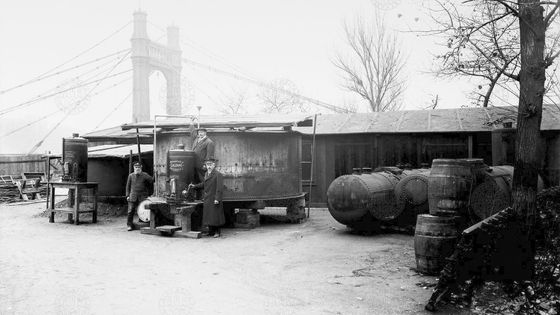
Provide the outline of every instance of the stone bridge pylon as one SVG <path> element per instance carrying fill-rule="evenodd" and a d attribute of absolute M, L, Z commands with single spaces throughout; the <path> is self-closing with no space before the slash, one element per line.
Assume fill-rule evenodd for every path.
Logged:
<path fill-rule="evenodd" d="M 167 85 L 167 96 L 166 113 L 170 115 L 181 115 L 181 95 L 180 86 L 182 63 L 181 57 L 182 53 L 179 43 L 179 28 L 175 26 L 171 26 L 167 27 L 167 45 L 163 45 L 155 42 L 149 39 L 147 33 L 147 14 L 142 11 L 137 11 L 133 13 L 134 19 L 134 29 L 131 41 L 132 46 L 131 55 L 133 67 L 133 99 L 132 122 L 146 121 L 150 119 L 149 77 L 153 71 L 161 71 L 166 79 Z"/>

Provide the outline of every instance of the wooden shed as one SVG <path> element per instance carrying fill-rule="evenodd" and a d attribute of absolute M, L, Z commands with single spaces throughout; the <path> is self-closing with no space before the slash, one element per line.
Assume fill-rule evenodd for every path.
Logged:
<path fill-rule="evenodd" d="M 295 128 L 305 134 L 302 143 L 302 175 L 304 191 L 311 192 L 311 206 L 326 206 L 326 192 L 330 184 L 336 177 L 351 173 L 353 168 L 388 166 L 398 166 L 417 168 L 430 164 L 434 158 L 483 158 L 488 165 L 513 165 L 514 155 L 517 109 L 513 107 L 493 107 L 489 108 L 468 108 L 367 113 L 318 115 L 316 120 L 315 153 L 313 178 L 310 182 L 312 153 L 313 127 Z M 544 159 L 540 169 L 542 175 L 547 185 L 560 185 L 560 107 L 553 105 L 545 105 L 543 109 L 543 120 L 541 126 L 544 142 L 540 147 Z"/>

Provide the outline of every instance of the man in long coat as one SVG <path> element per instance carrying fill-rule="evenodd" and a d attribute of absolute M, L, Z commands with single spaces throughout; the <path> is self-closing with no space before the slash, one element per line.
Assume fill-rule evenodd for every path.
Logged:
<path fill-rule="evenodd" d="M 223 175 L 215 169 L 216 159 L 210 159 L 205 161 L 206 171 L 203 181 L 197 184 L 191 184 L 188 186 L 196 188 L 203 188 L 203 209 L 202 226 L 207 225 L 209 230 L 209 236 L 220 237 L 221 233 L 220 228 L 225 222 L 225 218 L 222 201 L 223 193 Z"/>
<path fill-rule="evenodd" d="M 140 163 L 134 163 L 134 172 L 129 175 L 127 180 L 126 189 L 126 198 L 128 202 L 128 210 L 127 223 L 128 231 L 134 230 L 133 218 L 137 208 L 139 204 L 149 196 L 152 189 L 154 180 L 151 176 L 146 173 L 142 171 L 142 167 Z"/>
<path fill-rule="evenodd" d="M 214 158 L 214 143 L 207 135 L 207 130 L 203 128 L 199 128 L 197 131 L 197 135 L 193 142 L 191 149 L 195 152 L 196 156 L 195 168 L 195 172 L 198 178 L 198 182 L 202 182 L 204 178 L 204 161 Z"/>

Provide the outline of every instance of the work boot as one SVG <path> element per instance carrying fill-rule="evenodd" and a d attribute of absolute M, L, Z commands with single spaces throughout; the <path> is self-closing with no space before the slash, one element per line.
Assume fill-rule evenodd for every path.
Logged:
<path fill-rule="evenodd" d="M 133 227 L 131 226 L 127 226 L 127 231 L 132 231 L 133 229 Z"/>

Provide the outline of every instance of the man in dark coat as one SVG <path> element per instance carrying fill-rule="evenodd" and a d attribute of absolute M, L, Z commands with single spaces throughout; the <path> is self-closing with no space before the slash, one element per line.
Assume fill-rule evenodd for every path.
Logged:
<path fill-rule="evenodd" d="M 152 189 L 154 180 L 151 176 L 146 173 L 142 171 L 142 167 L 140 163 L 134 163 L 134 172 L 129 175 L 127 180 L 126 189 L 126 198 L 128 202 L 128 210 L 127 223 L 128 231 L 132 231 L 134 227 L 133 222 L 133 218 L 137 208 L 139 204 L 149 196 Z"/>
<path fill-rule="evenodd" d="M 191 147 L 191 151 L 192 149 L 196 155 L 195 172 L 197 176 L 197 182 L 203 182 L 205 172 L 204 167 L 204 161 L 214 158 L 214 143 L 207 135 L 207 130 L 203 128 L 199 128 L 197 131 L 197 135 Z"/>
<path fill-rule="evenodd" d="M 215 169 L 216 159 L 210 159 L 205 161 L 206 171 L 203 182 L 196 184 L 190 184 L 189 187 L 199 188 L 203 188 L 203 211 L 202 226 L 207 225 L 209 230 L 209 235 L 213 236 L 216 238 L 221 236 L 220 228 L 225 222 L 225 218 L 222 201 L 223 193 L 223 175 Z"/>

